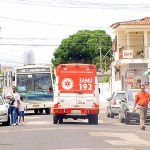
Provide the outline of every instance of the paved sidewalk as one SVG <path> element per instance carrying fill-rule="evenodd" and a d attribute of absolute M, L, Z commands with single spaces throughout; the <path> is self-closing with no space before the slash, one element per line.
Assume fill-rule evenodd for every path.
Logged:
<path fill-rule="evenodd" d="M 100 107 L 100 113 L 106 113 L 106 111 L 107 103 L 105 102 L 100 102 L 99 105 L 100 103 L 99 109 Z"/>

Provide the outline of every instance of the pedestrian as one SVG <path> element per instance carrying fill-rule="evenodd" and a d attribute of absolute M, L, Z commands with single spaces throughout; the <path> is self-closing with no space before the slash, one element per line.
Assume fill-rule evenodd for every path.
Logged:
<path fill-rule="evenodd" d="M 20 100 L 18 105 L 19 115 L 19 124 L 17 125 L 22 125 L 20 124 L 24 125 L 24 113 L 25 109 L 24 98 L 23 96 L 20 96 Z"/>
<path fill-rule="evenodd" d="M 148 104 L 150 100 L 150 95 L 149 93 L 145 91 L 145 87 L 143 84 L 141 87 L 141 91 L 136 94 L 135 97 L 133 109 L 133 112 L 135 112 L 136 105 L 138 104 L 137 108 L 140 116 L 140 122 L 141 130 L 145 130 L 145 124 L 147 112 L 148 106 Z"/>
<path fill-rule="evenodd" d="M 20 99 L 20 95 L 17 93 L 17 89 L 14 85 L 12 88 L 12 92 L 10 92 L 6 95 L 6 99 L 9 99 L 9 111 L 11 118 L 11 125 L 16 126 L 18 123 L 18 103 Z"/>

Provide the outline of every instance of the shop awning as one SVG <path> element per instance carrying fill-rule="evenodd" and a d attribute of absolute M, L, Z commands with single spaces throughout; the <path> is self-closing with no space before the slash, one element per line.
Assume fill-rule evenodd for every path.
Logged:
<path fill-rule="evenodd" d="M 144 74 L 145 75 L 149 75 L 150 73 L 150 69 L 149 69 L 145 71 Z"/>

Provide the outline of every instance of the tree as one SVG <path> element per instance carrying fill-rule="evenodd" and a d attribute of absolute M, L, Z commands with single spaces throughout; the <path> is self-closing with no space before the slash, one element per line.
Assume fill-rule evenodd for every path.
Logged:
<path fill-rule="evenodd" d="M 100 61 L 99 57 L 100 53 L 99 48 L 100 47 L 98 39 L 100 38 L 101 42 L 102 55 L 104 55 L 106 54 L 108 50 L 110 50 L 112 44 L 111 39 L 111 37 L 103 30 L 96 30 L 92 31 L 88 30 L 82 30 L 80 31 L 79 31 L 75 34 L 70 36 L 62 41 L 60 45 L 56 50 L 53 55 L 54 57 L 52 60 L 53 65 L 56 66 L 63 63 L 81 63 L 79 62 L 86 63 L 90 63 L 97 65 L 97 67 L 99 67 Z"/>

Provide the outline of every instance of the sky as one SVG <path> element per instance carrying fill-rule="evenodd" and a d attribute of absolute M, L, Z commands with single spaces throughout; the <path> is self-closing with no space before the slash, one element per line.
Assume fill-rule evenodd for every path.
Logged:
<path fill-rule="evenodd" d="M 113 39 L 113 31 L 110 27 L 110 25 L 116 22 L 127 21 L 136 19 L 140 19 L 146 17 L 150 17 L 149 11 L 150 5 L 150 1 L 146 0 L 145 1 L 137 0 L 127 0 L 125 1 L 119 0 L 58 0 L 0 0 L 0 64 L 3 66 L 20 66 L 22 61 L 24 52 L 32 50 L 35 55 L 35 64 L 46 64 L 50 63 L 56 48 L 60 45 L 62 40 L 69 37 L 71 35 L 76 34 L 80 30 L 95 30 L 100 29 L 105 30 L 107 34 L 111 35 Z"/>

